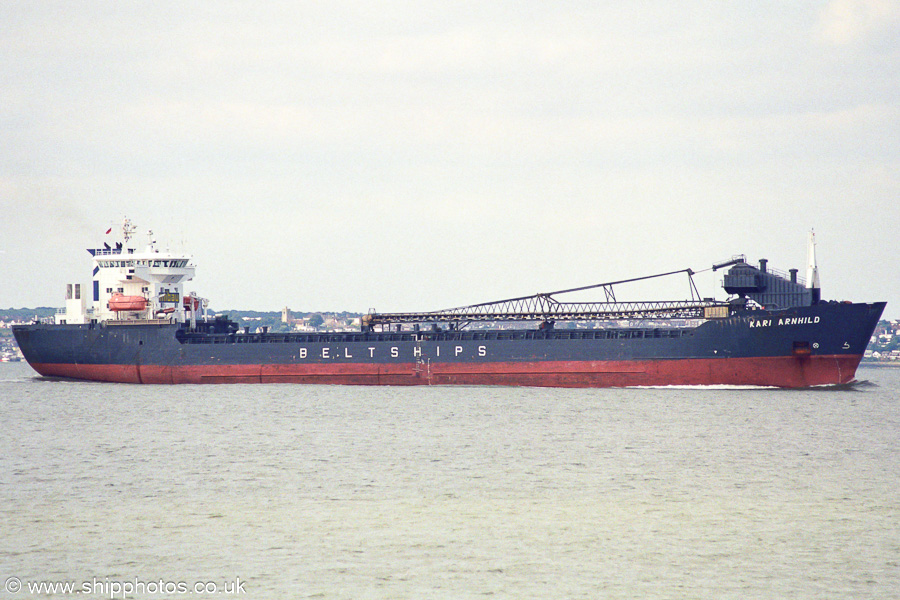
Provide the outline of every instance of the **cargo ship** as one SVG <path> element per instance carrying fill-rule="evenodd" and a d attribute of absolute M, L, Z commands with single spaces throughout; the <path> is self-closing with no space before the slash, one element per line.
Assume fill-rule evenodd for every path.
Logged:
<path fill-rule="evenodd" d="M 794 388 L 850 384 L 886 304 L 822 300 L 813 237 L 810 233 L 806 278 L 769 268 L 766 259 L 752 265 L 740 254 L 704 270 L 725 269 L 722 284 L 728 299 L 701 298 L 689 269 L 429 312 L 368 313 L 361 316 L 358 330 L 339 332 L 278 332 L 245 328 L 224 315 L 209 315 L 208 300 L 184 292 L 185 283 L 192 280 L 196 269 L 189 255 L 160 250 L 149 231 L 145 245 L 137 244 L 134 225 L 126 218 L 113 242 L 90 250 L 93 276 L 89 304 L 80 284 L 67 284 L 65 308 L 49 321 L 17 326 L 12 330 L 26 360 L 43 377 L 129 383 L 168 384 L 231 383 L 294 383 L 378 385 L 478 385 L 591 387 L 736 385 Z M 674 301 L 618 301 L 615 294 L 625 285 L 658 277 L 687 277 L 689 299 Z M 592 290 L 603 300 L 585 302 L 564 300 Z"/>

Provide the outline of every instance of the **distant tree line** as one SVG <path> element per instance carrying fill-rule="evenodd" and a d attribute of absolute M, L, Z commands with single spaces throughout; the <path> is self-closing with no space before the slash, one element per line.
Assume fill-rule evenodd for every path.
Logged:
<path fill-rule="evenodd" d="M 18 309 L 12 308 L 4 309 L 0 309 L 0 320 L 5 321 L 29 321 L 36 317 L 40 318 L 52 316 L 56 313 L 57 308 L 53 307 L 39 307 L 37 308 L 22 308 Z"/>
<path fill-rule="evenodd" d="M 268 312 L 247 310 L 225 310 L 221 311 L 211 311 L 217 314 L 224 314 L 242 326 L 248 326 L 252 329 L 266 326 L 270 332 L 286 332 L 292 329 L 291 324 L 282 322 L 282 311 L 272 311 Z M 305 319 L 311 327 L 320 327 L 328 319 L 348 320 L 360 317 L 361 313 L 343 311 L 307 312 L 297 311 L 291 311 L 291 319 Z"/>

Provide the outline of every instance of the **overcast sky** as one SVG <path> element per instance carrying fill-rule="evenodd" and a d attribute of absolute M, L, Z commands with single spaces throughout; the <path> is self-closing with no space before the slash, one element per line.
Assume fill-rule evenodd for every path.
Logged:
<path fill-rule="evenodd" d="M 187 287 L 210 299 L 213 309 L 298 310 L 430 310 L 689 267 L 699 270 L 739 252 L 778 268 L 805 267 L 807 231 L 816 229 L 823 298 L 890 302 L 885 316 L 900 318 L 900 2 L 888 0 L 736 2 L 562 2 L 297 1 L 273 2 L 97 2 L 5 1 L 0 12 L 0 307 L 62 306 L 65 282 L 90 282 L 90 257 L 83 249 L 101 243 L 107 227 L 127 216 L 171 247 L 193 254 L 198 274 Z M 697 276 L 702 295 L 722 296 L 719 273 Z"/>

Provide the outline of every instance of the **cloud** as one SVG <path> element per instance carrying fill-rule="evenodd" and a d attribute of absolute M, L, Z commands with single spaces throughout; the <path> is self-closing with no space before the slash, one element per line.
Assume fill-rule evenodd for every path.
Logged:
<path fill-rule="evenodd" d="M 826 43 L 837 46 L 843 46 L 855 43 L 868 37 L 888 30 L 900 22 L 900 3 L 890 0 L 833 0 L 823 11 L 820 17 L 818 32 L 819 38 Z"/>
<path fill-rule="evenodd" d="M 44 211 L 60 214 L 53 232 L 77 229 L 83 215 L 102 223 L 125 214 L 165 235 L 183 229 L 204 271 L 197 284 L 213 286 L 217 305 L 261 306 L 257 292 L 233 284 L 235 274 L 254 273 L 254 289 L 266 289 L 276 308 L 313 294 L 323 308 L 348 306 L 361 297 L 398 299 L 397 286 L 413 280 L 417 306 L 444 305 L 457 290 L 462 301 L 525 290 L 567 286 L 586 273 L 613 277 L 647 271 L 679 243 L 679 260 L 757 247 L 775 261 L 785 233 L 814 224 L 827 241 L 829 228 L 845 247 L 890 247 L 896 215 L 899 107 L 895 74 L 900 0 L 841 0 L 782 4 L 774 11 L 753 3 L 549 3 L 345 2 L 200 3 L 166 0 L 140 5 L 102 0 L 90 4 L 49 1 L 0 3 L 0 130 L 0 205 L 18 209 L 0 227 L 3 248 L 29 247 L 32 264 L 54 269 L 50 299 L 72 275 L 57 256 L 94 238 L 37 246 L 29 241 L 45 223 Z M 27 283 L 0 289 L 0 304 L 47 304 L 44 293 L 24 270 L 0 279 Z M 260 268 L 261 255 L 304 261 L 304 278 L 287 281 L 278 269 Z M 391 278 L 374 269 L 364 282 L 356 272 L 359 256 L 391 266 Z M 872 289 L 864 268 L 839 282 L 847 290 Z"/>

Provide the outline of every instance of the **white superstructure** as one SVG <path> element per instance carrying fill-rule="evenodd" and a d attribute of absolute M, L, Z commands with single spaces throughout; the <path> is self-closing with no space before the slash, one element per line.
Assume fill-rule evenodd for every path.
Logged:
<path fill-rule="evenodd" d="M 195 318 L 206 303 L 194 295 L 185 296 L 183 284 L 193 278 L 195 270 L 189 255 L 158 250 L 151 230 L 147 232 L 143 248 L 135 239 L 135 228 L 129 219 L 125 219 L 118 232 L 112 228 L 106 232 L 110 239 L 100 248 L 87 249 L 92 256 L 93 278 L 90 293 L 90 308 L 86 308 L 86 302 L 80 284 L 68 284 L 65 313 L 57 314 L 57 322 L 84 323 L 95 321 L 173 319 L 179 322 Z"/>

